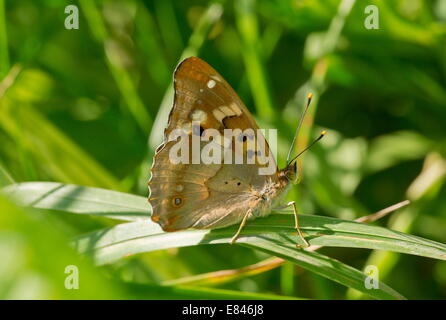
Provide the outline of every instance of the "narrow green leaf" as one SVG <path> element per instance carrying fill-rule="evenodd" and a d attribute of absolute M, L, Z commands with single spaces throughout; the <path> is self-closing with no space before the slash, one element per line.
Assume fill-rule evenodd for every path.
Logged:
<path fill-rule="evenodd" d="M 28 182 L 7 186 L 3 191 L 26 205 L 44 209 L 50 209 L 75 213 L 99 215 L 127 220 L 145 219 L 144 221 L 122 224 L 109 229 L 102 230 L 85 235 L 80 238 L 80 245 L 86 241 L 91 245 L 91 238 L 96 239 L 94 246 L 89 248 L 102 249 L 100 256 L 106 258 L 98 262 L 113 261 L 129 254 L 182 246 L 213 243 L 228 243 L 238 226 L 232 226 L 224 229 L 204 230 L 189 230 L 172 233 L 164 233 L 157 224 L 143 218 L 150 216 L 150 206 L 144 197 L 102 189 L 46 182 Z M 381 227 L 328 217 L 313 215 L 300 215 L 300 226 L 311 245 L 364 248 L 385 250 L 446 260 L 446 245 L 441 243 Z M 245 227 L 238 242 L 255 242 L 259 239 L 267 239 L 294 247 L 298 239 L 294 227 L 294 216 L 286 214 L 273 214 L 268 217 L 254 220 Z M 126 247 L 121 256 L 119 250 L 122 246 Z"/>
<path fill-rule="evenodd" d="M 246 245 L 246 246 L 258 249 L 265 252 L 282 258 L 295 263 L 302 267 L 341 284 L 357 290 L 377 299 L 405 299 L 403 296 L 382 282 L 379 283 L 379 289 L 367 289 L 364 284 L 366 279 L 366 275 L 360 271 L 339 261 L 320 254 L 316 252 L 311 252 L 285 246 L 266 240 L 262 240 L 255 243 Z"/>
<path fill-rule="evenodd" d="M 15 182 L 11 175 L 4 166 L 0 163 L 0 188 L 11 184 L 14 184 Z"/>
<path fill-rule="evenodd" d="M 122 220 L 139 220 L 147 218 L 150 216 L 149 206 L 146 198 L 129 194 L 102 189 L 86 187 L 49 182 L 30 182 L 11 185 L 2 189 L 3 193 L 13 198 L 21 204 L 27 206 L 37 208 L 63 211 L 80 214 L 87 214 Z"/>
<path fill-rule="evenodd" d="M 74 245 L 81 253 L 92 255 L 95 261 L 99 264 L 110 263 L 124 257 L 128 257 L 134 254 L 156 250 L 177 247 L 206 244 L 229 243 L 234 232 L 232 228 L 211 231 L 205 230 L 193 230 L 171 233 L 163 233 L 157 224 L 146 221 L 122 224 L 109 229 L 105 229 L 82 236 L 75 240 Z M 380 290 L 369 290 L 364 287 L 365 274 L 338 261 L 322 255 L 297 249 L 293 240 L 288 235 L 278 241 L 275 237 L 265 233 L 255 232 L 248 236 L 244 236 L 239 239 L 240 243 L 286 259 L 332 280 L 361 291 L 373 297 L 381 299 L 397 298 L 402 300 L 403 296 L 380 282 Z"/>
<path fill-rule="evenodd" d="M 264 57 L 262 48 L 260 48 L 261 40 L 259 39 L 258 24 L 255 8 L 255 0 L 241 0 L 234 3 L 235 7 L 237 28 L 242 41 L 242 52 L 246 68 L 246 72 L 247 76 L 258 113 L 259 113 L 270 119 L 275 119 L 276 115 L 274 111 L 271 93 L 266 73 L 264 69 Z"/>
<path fill-rule="evenodd" d="M 81 252 L 92 254 L 96 260 L 98 264 L 110 263 L 126 256 L 138 253 L 171 248 L 206 244 L 229 243 L 238 226 L 221 229 L 207 230 L 189 230 L 171 233 L 164 233 L 157 224 L 149 221 L 126 223 L 80 236 L 74 243 Z M 300 215 L 300 221 L 301 229 L 311 245 L 376 249 L 385 250 L 446 260 L 446 245 L 440 243 L 380 227 L 327 217 Z M 265 239 L 294 248 L 298 238 L 293 227 L 293 216 L 280 214 L 258 219 L 249 223 L 244 229 L 237 243 L 256 243 Z"/>

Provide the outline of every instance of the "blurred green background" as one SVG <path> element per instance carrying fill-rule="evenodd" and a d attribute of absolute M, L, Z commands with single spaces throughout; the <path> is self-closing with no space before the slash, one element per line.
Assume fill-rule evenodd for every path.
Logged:
<path fill-rule="evenodd" d="M 172 71 L 182 58 L 196 54 L 217 69 L 239 94 L 261 126 L 279 129 L 279 164 L 283 165 L 306 95 L 313 91 L 315 99 L 299 142 L 300 149 L 323 128 L 328 130 L 328 136 L 309 152 L 302 163 L 303 181 L 288 197 L 298 200 L 300 212 L 350 219 L 371 213 L 405 199 L 413 201 L 410 206 L 379 222 L 383 226 L 446 243 L 446 1 L 398 0 L 379 1 L 327 0 L 273 0 L 201 1 L 187 0 L 123 1 L 0 0 L 0 185 L 25 181 L 54 181 L 116 190 L 146 196 L 153 152 L 160 140 L 172 102 Z M 0 198 L 0 226 L 13 226 L 17 232 L 0 231 L 0 298 L 187 298 L 211 288 L 324 299 L 362 298 L 358 293 L 289 264 L 250 276 L 245 275 L 223 283 L 206 283 L 207 289 L 170 290 L 156 285 L 167 281 L 218 270 L 238 268 L 258 262 L 268 256 L 249 249 L 227 245 L 195 247 L 141 254 L 98 269 L 69 249 L 67 243 L 73 236 L 114 224 L 107 219 L 31 211 L 16 207 L 7 200 Z M 324 247 L 323 252 L 359 269 L 371 263 L 379 267 L 380 279 L 412 299 L 444 299 L 446 295 L 446 261 L 377 251 Z M 64 269 L 67 264 L 82 265 L 87 282 L 94 284 L 77 293 L 63 289 Z M 64 26 L 66 5 L 79 7 L 79 30 L 67 30 Z M 376 5 L 379 11 L 379 29 L 366 29 L 367 5 Z"/>

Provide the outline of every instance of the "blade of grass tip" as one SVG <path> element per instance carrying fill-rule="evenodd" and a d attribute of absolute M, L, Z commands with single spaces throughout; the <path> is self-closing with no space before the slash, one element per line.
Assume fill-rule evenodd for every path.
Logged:
<path fill-rule="evenodd" d="M 236 269 L 221 270 L 182 278 L 170 280 L 165 282 L 166 285 L 171 284 L 189 284 L 212 285 L 217 285 L 219 284 L 237 280 L 241 278 L 258 274 L 274 269 L 281 266 L 285 263 L 285 259 L 274 257 L 273 258 L 269 258 L 251 265 Z M 406 200 L 381 210 L 373 214 L 355 219 L 355 221 L 363 223 L 376 221 L 393 212 L 409 204 L 409 200 Z M 314 251 L 319 250 L 322 246 L 313 245 L 306 249 L 308 251 Z"/>
<path fill-rule="evenodd" d="M 19 64 L 15 64 L 9 71 L 7 75 L 1 80 L 0 85 L 0 103 L 2 102 L 3 96 L 4 98 L 6 92 L 14 83 L 17 77 L 20 73 L 22 69 L 22 68 Z"/>
<path fill-rule="evenodd" d="M 272 55 L 282 35 L 283 31 L 282 27 L 277 24 L 273 23 L 271 23 L 266 26 L 264 33 L 262 35 L 261 44 L 262 42 L 263 55 L 266 62 Z"/>
<path fill-rule="evenodd" d="M 279 266 L 283 265 L 284 261 L 283 259 L 275 257 L 269 258 L 254 264 L 250 265 L 237 269 L 232 269 L 222 270 L 201 274 L 175 279 L 164 281 L 163 285 L 187 284 L 194 285 L 216 285 L 236 280 L 242 278 L 259 274 L 273 269 Z"/>
<path fill-rule="evenodd" d="M 255 104 L 257 113 L 262 115 L 265 119 L 276 119 L 276 112 L 274 112 L 273 101 L 270 88 L 268 82 L 268 78 L 264 69 L 264 57 L 262 51 L 259 47 L 260 40 L 258 34 L 258 24 L 255 9 L 255 0 L 240 0 L 235 2 L 236 22 L 238 31 L 242 41 L 242 51 L 248 79 Z"/>
<path fill-rule="evenodd" d="M 369 222 L 373 222 L 389 214 L 390 213 L 410 204 L 410 200 L 405 200 L 386 208 L 379 211 L 373 214 L 355 219 L 356 222 L 362 222 L 360 223 Z"/>
<path fill-rule="evenodd" d="M 4 167 L 4 166 L 0 161 L 0 189 L 8 185 L 14 184 L 15 182 L 8 170 Z"/>
<path fill-rule="evenodd" d="M 187 48 L 183 52 L 179 61 L 180 61 L 187 57 L 197 55 L 205 40 L 211 28 L 221 17 L 223 13 L 223 6 L 219 3 L 211 3 L 207 9 L 200 18 L 200 19 L 189 40 Z M 149 148 L 154 149 L 163 141 L 163 134 L 168 118 L 169 113 L 172 107 L 174 90 L 171 82 L 165 93 L 161 103 L 149 137 Z"/>
<path fill-rule="evenodd" d="M 51 182 L 26 182 L 6 186 L 0 191 L 20 205 L 47 210 L 54 210 L 58 212 L 68 212 L 74 214 L 86 214 L 96 216 L 100 216 L 112 219 L 134 221 L 148 219 L 150 216 L 150 209 L 146 198 L 130 194 L 110 190 Z"/>
<path fill-rule="evenodd" d="M 130 74 L 121 62 L 119 53 L 116 53 L 116 46 L 112 44 L 114 43 L 108 32 L 100 12 L 93 1 L 87 0 L 80 0 L 80 4 L 82 8 L 91 31 L 96 41 L 103 46 L 105 54 L 105 61 L 121 94 L 130 113 L 133 117 L 144 133 L 148 133 L 152 125 L 152 119 L 137 91 L 137 90 Z"/>
<path fill-rule="evenodd" d="M 406 298 L 396 291 L 382 282 L 380 282 L 379 289 L 371 290 L 367 289 L 364 285 L 366 279 L 366 275 L 360 271 L 337 260 L 320 254 L 316 252 L 311 252 L 303 250 L 297 250 L 293 248 L 269 241 L 256 241 L 255 243 L 243 244 L 243 246 L 254 248 L 259 250 L 282 258 L 294 263 L 299 266 L 331 280 L 339 283 L 350 288 L 353 288 L 377 299 L 398 299 L 403 300 Z"/>
<path fill-rule="evenodd" d="M 0 0 L 0 80 L 4 78 L 7 74 L 9 71 L 9 63 L 8 42 L 6 26 L 5 5 L 5 4 L 4 0 Z"/>

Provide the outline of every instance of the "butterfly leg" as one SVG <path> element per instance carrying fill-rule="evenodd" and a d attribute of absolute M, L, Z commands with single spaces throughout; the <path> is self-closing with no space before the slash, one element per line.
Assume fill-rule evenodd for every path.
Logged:
<path fill-rule="evenodd" d="M 242 229 L 246 223 L 248 217 L 251 213 L 251 211 L 249 209 L 246 214 L 245 214 L 239 227 L 239 228 L 236 233 L 232 238 L 230 242 L 232 244 L 234 244 L 238 238 L 240 234 Z"/>
<path fill-rule="evenodd" d="M 295 201 L 292 201 L 287 204 L 288 206 L 292 206 L 293 208 L 295 220 L 295 227 L 300 237 L 303 241 L 304 242 L 304 246 L 303 247 L 309 247 L 309 243 L 307 241 L 304 237 L 300 229 L 298 221 L 298 213 Z M 298 244 L 295 245 L 298 247 L 302 247 L 302 246 Z"/>

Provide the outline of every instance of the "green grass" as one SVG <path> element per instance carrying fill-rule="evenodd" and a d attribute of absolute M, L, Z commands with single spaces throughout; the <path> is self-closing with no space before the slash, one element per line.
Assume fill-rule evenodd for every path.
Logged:
<path fill-rule="evenodd" d="M 370 0 L 379 8 L 380 30 L 367 30 L 364 26 L 364 2 L 349 0 L 286 1 L 279 0 L 203 1 L 79 1 L 80 30 L 64 30 L 64 8 L 70 1 L 0 1 L 0 188 L 0 259 L 11 261 L 7 269 L 0 268 L 0 298 L 118 298 L 313 299 L 444 299 L 446 295 L 445 231 L 446 225 L 446 126 L 446 35 L 444 1 L 421 2 L 411 7 L 400 1 Z M 210 63 L 235 88 L 262 128 L 278 128 L 278 164 L 282 167 L 308 92 L 315 96 L 294 152 L 300 150 L 324 128 L 329 134 L 299 161 L 301 183 L 289 193 L 287 200 L 295 200 L 302 215 L 301 223 L 310 244 L 324 246 L 317 252 L 296 250 L 292 216 L 275 214 L 249 223 L 237 246 L 226 244 L 237 226 L 213 231 L 192 230 L 165 234 L 148 219 L 147 186 L 154 150 L 160 143 L 173 100 L 172 73 L 179 60 L 195 54 Z M 77 264 L 93 287 L 75 292 L 63 288 L 65 266 Z M 371 225 L 351 221 L 408 198 L 412 204 Z M 381 288 L 371 291 L 364 288 L 364 268 L 370 264 L 378 267 Z"/>
<path fill-rule="evenodd" d="M 80 214 L 98 215 L 114 219 L 136 221 L 78 236 L 73 245 L 80 253 L 90 255 L 98 265 L 108 264 L 138 253 L 195 245 L 229 243 L 237 227 L 214 230 L 200 230 L 165 233 L 160 230 L 159 226 L 148 219 L 146 198 L 99 189 L 38 182 L 11 185 L 3 189 L 5 193 L 25 205 L 37 208 Z M 369 290 L 364 287 L 365 274 L 339 261 L 317 253 L 296 249 L 296 245 L 299 241 L 293 225 L 293 215 L 273 215 L 264 219 L 259 219 L 247 225 L 238 241 L 242 245 L 260 250 L 285 259 L 331 280 L 335 281 L 379 299 L 404 298 L 392 289 L 381 283 L 380 290 Z M 311 245 L 362 248 L 383 250 L 423 256 L 446 261 L 446 245 L 379 227 L 319 216 L 308 216 L 302 215 L 300 219 L 301 228 Z"/>

